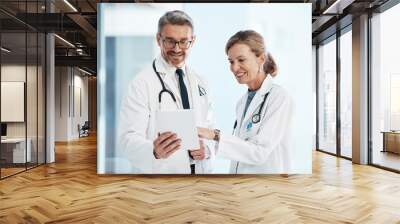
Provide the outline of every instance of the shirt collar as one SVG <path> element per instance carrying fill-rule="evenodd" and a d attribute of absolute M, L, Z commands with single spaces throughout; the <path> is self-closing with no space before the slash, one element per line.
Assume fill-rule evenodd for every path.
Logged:
<path fill-rule="evenodd" d="M 161 54 L 159 54 L 156 60 L 158 62 L 157 65 L 157 69 L 159 73 L 163 73 L 167 75 L 175 75 L 175 73 L 177 69 L 176 67 L 170 64 L 163 58 Z M 186 65 L 185 62 L 181 68 L 182 69 L 185 71 L 185 67 Z"/>

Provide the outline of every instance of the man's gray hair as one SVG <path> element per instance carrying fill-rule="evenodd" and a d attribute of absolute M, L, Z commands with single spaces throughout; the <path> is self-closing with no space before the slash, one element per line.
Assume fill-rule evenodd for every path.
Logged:
<path fill-rule="evenodd" d="M 158 33 L 162 33 L 161 32 L 164 26 L 168 24 L 175 25 L 186 25 L 190 27 L 191 27 L 192 31 L 194 31 L 193 27 L 193 23 L 191 18 L 184 12 L 179 10 L 173 10 L 175 11 L 170 11 L 165 13 L 159 20 L 158 25 Z"/>

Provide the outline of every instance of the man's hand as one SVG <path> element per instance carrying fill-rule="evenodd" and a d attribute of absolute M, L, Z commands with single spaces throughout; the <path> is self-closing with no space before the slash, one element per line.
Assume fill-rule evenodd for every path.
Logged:
<path fill-rule="evenodd" d="M 205 159 L 205 149 L 204 144 L 202 140 L 199 140 L 200 145 L 200 149 L 194 150 L 190 150 L 190 154 L 194 159 L 195 160 L 201 160 Z"/>
<path fill-rule="evenodd" d="M 181 141 L 182 140 L 177 138 L 177 135 L 171 132 L 166 132 L 159 134 L 159 135 L 153 142 L 153 152 L 156 159 L 163 159 L 167 158 L 180 148 Z"/>

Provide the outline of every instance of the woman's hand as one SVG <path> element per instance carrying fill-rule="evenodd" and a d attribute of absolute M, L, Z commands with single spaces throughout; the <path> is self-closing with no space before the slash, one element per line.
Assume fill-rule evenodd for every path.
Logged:
<path fill-rule="evenodd" d="M 214 139 L 214 131 L 211 129 L 199 127 L 197 127 L 198 132 L 198 136 L 201 138 L 212 140 Z"/>

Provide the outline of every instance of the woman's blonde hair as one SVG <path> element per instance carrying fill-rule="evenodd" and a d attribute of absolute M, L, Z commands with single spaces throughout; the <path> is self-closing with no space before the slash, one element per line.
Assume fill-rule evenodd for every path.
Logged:
<path fill-rule="evenodd" d="M 271 54 L 266 52 L 265 47 L 264 40 L 262 36 L 258 33 L 252 30 L 243 30 L 245 31 L 240 31 L 233 35 L 228 41 L 226 45 L 225 50 L 226 54 L 228 54 L 229 49 L 236 44 L 244 44 L 248 46 L 254 54 L 258 57 L 263 54 L 265 55 L 266 60 L 263 66 L 263 69 L 266 74 L 270 74 L 271 76 L 275 76 L 277 73 L 278 68 Z"/>

